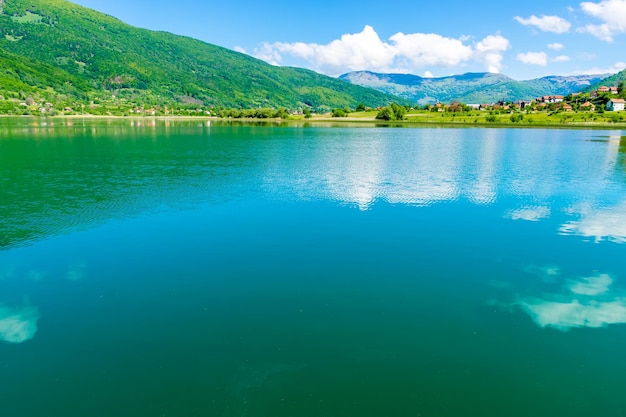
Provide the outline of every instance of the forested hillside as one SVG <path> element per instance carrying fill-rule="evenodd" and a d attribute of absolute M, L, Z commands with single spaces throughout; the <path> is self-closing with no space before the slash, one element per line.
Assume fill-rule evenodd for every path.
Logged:
<path fill-rule="evenodd" d="M 360 103 L 370 106 L 386 105 L 397 98 L 304 69 L 272 66 L 250 56 L 183 36 L 132 27 L 112 17 L 63 0 L 5 0 L 0 18 L 0 112 L 21 112 L 40 104 L 57 109 L 74 108 L 79 104 L 97 111 L 138 107 L 231 107 L 235 108 L 282 107 L 292 109 L 307 107 L 315 110 L 346 106 L 354 108 Z"/>

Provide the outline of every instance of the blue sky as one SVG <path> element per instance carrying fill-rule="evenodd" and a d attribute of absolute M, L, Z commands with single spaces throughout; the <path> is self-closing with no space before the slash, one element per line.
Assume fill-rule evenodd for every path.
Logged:
<path fill-rule="evenodd" d="M 319 0 L 306 2 L 277 0 L 260 3 L 240 0 L 219 1 L 105 0 L 73 0 L 79 4 L 109 14 L 135 26 L 185 35 L 254 56 L 276 65 L 304 67 L 332 76 L 355 70 L 407 73 L 438 77 L 469 72 L 500 72 L 520 81 L 550 75 L 614 73 L 626 68 L 626 0 L 574 1 L 553 0 L 545 1 L 530 0 L 509 2 L 487 0 L 387 2 L 363 0 L 356 2 Z"/>

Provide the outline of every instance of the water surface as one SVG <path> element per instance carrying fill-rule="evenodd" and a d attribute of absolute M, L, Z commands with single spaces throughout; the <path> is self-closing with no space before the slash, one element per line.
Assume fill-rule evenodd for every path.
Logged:
<path fill-rule="evenodd" d="M 233 124 L 201 121 L 0 119 L 0 413 L 4 416 L 475 416 L 621 416 L 626 414 L 626 140 L 624 131 L 528 129 L 446 129 Z"/>

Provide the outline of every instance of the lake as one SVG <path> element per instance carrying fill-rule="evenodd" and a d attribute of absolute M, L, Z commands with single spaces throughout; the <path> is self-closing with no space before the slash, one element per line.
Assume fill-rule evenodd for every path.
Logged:
<path fill-rule="evenodd" d="M 398 128 L 361 124 L 253 124 L 192 120 L 0 118 L 0 414 L 7 417 L 266 416 L 536 416 L 626 416 L 626 132 L 617 130 L 458 128 Z"/>

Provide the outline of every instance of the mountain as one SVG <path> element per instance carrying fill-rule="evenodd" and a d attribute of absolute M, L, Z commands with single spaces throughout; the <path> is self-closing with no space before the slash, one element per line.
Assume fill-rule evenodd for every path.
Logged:
<path fill-rule="evenodd" d="M 626 82 L 626 69 L 621 71 L 589 86 L 582 90 L 585 92 L 590 92 L 597 89 L 601 86 L 618 86 L 622 82 Z"/>
<path fill-rule="evenodd" d="M 425 78 L 409 74 L 384 74 L 365 71 L 358 71 L 341 75 L 339 78 L 353 84 L 369 87 L 389 94 L 393 94 L 408 100 L 413 103 L 424 104 L 457 100 L 466 103 L 489 103 L 501 101 L 531 100 L 544 95 L 565 95 L 579 91 L 605 78 L 610 74 L 575 76 L 552 76 L 526 81 L 516 81 L 502 74 L 488 73 L 469 73 L 438 78 Z"/>
<path fill-rule="evenodd" d="M 30 97 L 30 102 L 71 103 L 76 100 L 98 103 L 124 102 L 145 105 L 165 104 L 172 105 L 241 107 L 278 107 L 295 108 L 307 106 L 317 109 L 349 106 L 353 108 L 362 103 L 368 106 L 386 105 L 398 98 L 304 69 L 273 66 L 247 55 L 187 37 L 133 27 L 115 18 L 63 0 L 0 0 L 0 111 Z"/>

